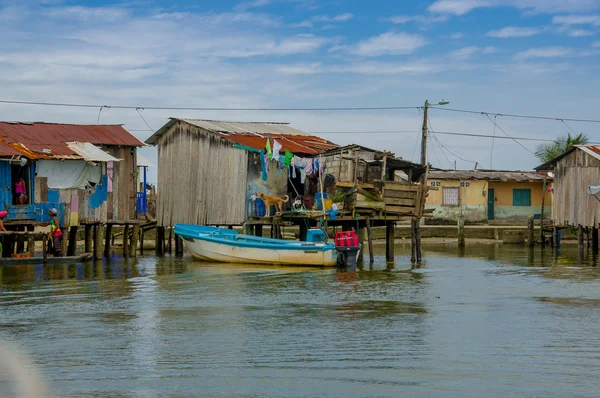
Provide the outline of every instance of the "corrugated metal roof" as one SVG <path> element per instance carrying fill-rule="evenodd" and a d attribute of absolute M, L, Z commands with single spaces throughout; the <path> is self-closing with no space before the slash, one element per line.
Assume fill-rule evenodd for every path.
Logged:
<path fill-rule="evenodd" d="M 67 146 L 66 142 L 88 142 L 92 144 L 101 145 L 144 146 L 144 144 L 120 125 L 80 125 L 37 122 L 33 123 L 15 122 L 0 122 L 0 156 L 12 156 L 21 155 L 33 159 L 78 155 Z"/>
<path fill-rule="evenodd" d="M 562 159 L 576 150 L 579 149 L 594 157 L 600 161 L 600 146 L 594 145 L 574 145 L 573 148 L 557 157 L 538 166 L 534 169 L 539 171 L 544 170 L 552 170 L 557 163 Z"/>
<path fill-rule="evenodd" d="M 261 149 L 265 148 L 267 138 L 274 139 L 281 143 L 283 151 L 288 150 L 294 153 L 311 155 L 318 154 L 330 149 L 336 148 L 337 145 L 319 137 L 311 135 L 300 130 L 294 128 L 285 123 L 263 122 L 237 122 L 191 119 L 185 119 L 171 118 L 170 121 L 149 138 L 146 141 L 147 144 L 154 145 L 158 144 L 158 139 L 174 125 L 179 122 L 186 123 L 217 134 L 226 139 L 238 144 L 255 149 Z"/>
<path fill-rule="evenodd" d="M 119 161 L 119 159 L 115 158 L 111 155 L 105 152 L 96 146 L 88 142 L 69 142 L 66 143 L 68 147 L 86 161 L 99 162 Z"/>
<path fill-rule="evenodd" d="M 580 145 L 582 146 L 577 145 L 576 148 L 580 149 L 595 158 L 599 160 L 600 160 L 600 147 L 593 145 Z"/>
<path fill-rule="evenodd" d="M 454 170 L 431 170 L 428 175 L 428 179 L 453 180 L 476 180 L 499 181 L 528 182 L 532 182 L 543 181 L 546 174 L 532 171 L 517 171 L 477 170 L 472 171 Z"/>

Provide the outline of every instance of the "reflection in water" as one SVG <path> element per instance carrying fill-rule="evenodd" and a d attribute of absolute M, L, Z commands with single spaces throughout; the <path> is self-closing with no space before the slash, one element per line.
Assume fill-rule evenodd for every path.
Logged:
<path fill-rule="evenodd" d="M 150 396 L 395 396 L 406 395 L 471 396 L 493 395 L 510 396 L 590 396 L 596 393 L 596 370 L 600 364 L 600 337 L 596 330 L 600 319 L 600 271 L 595 254 L 564 245 L 561 250 L 492 244 L 467 246 L 463 249 L 446 245 L 424 245 L 424 264 L 410 267 L 408 245 L 398 245 L 396 265 L 386 265 L 382 246 L 377 246 L 376 262 L 353 273 L 331 269 L 195 263 L 188 257 L 142 258 L 126 261 L 116 258 L 104 262 L 66 265 L 0 266 L 0 338 L 22 344 L 57 393 L 67 397 Z M 6 380 L 0 378 L 0 396 L 10 391 Z"/>

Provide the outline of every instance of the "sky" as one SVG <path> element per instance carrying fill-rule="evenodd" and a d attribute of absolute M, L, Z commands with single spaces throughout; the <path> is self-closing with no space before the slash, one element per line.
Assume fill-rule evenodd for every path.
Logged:
<path fill-rule="evenodd" d="M 445 132 L 554 139 L 570 132 L 587 134 L 593 142 L 600 142 L 597 123 L 549 121 L 453 112 L 448 108 L 507 114 L 541 115 L 556 118 L 599 119 L 600 0 L 439 0 L 421 1 L 343 0 L 242 0 L 89 2 L 0 0 L 0 100 L 170 107 L 257 108 L 415 107 L 447 99 L 451 104 L 428 111 L 431 133 L 428 143 L 428 160 L 434 167 L 467 169 L 475 168 L 531 169 L 540 163 L 533 154 L 540 142 L 522 141 L 520 145 L 511 140 L 437 134 Z M 0 103 L 0 120 L 97 124 L 121 124 L 143 141 L 173 117 L 243 121 L 285 121 L 302 130 L 314 133 L 339 144 L 358 144 L 392 152 L 406 159 L 418 161 L 422 109 L 331 111 L 197 111 L 132 109 L 43 107 Z M 148 147 L 140 151 L 156 164 L 156 148 Z M 156 170 L 150 169 L 149 180 L 156 180 Z"/>

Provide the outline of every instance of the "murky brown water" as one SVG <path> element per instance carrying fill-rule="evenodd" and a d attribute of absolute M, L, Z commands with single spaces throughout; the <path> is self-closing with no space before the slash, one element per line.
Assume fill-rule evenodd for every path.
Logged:
<path fill-rule="evenodd" d="M 600 361 L 600 270 L 595 258 L 586 255 L 580 260 L 576 248 L 564 247 L 557 258 L 552 251 L 511 246 L 481 245 L 469 246 L 462 253 L 452 246 L 425 246 L 426 265 L 412 270 L 407 260 L 408 247 L 399 245 L 397 266 L 389 269 L 379 256 L 375 265 L 353 274 L 334 270 L 193 263 L 190 259 L 142 257 L 136 262 L 114 261 L 110 263 L 61 266 L 0 266 L 0 339 L 19 343 L 29 354 L 58 397 L 151 397 L 232 396 L 272 397 L 289 396 L 392 396 L 413 395 L 436 396 L 597 396 Z M 0 377 L 0 395 L 10 393 L 9 383 Z"/>

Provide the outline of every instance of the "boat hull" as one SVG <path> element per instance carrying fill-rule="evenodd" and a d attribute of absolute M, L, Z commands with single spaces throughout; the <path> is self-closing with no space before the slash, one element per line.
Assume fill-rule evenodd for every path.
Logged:
<path fill-rule="evenodd" d="M 192 255 L 197 259 L 203 261 L 234 263 L 265 264 L 290 265 L 319 266 L 335 266 L 337 262 L 337 253 L 333 250 L 311 250 L 310 246 L 303 249 L 293 250 L 286 250 L 230 246 L 220 243 L 191 238 L 184 238 L 184 243 Z"/>

